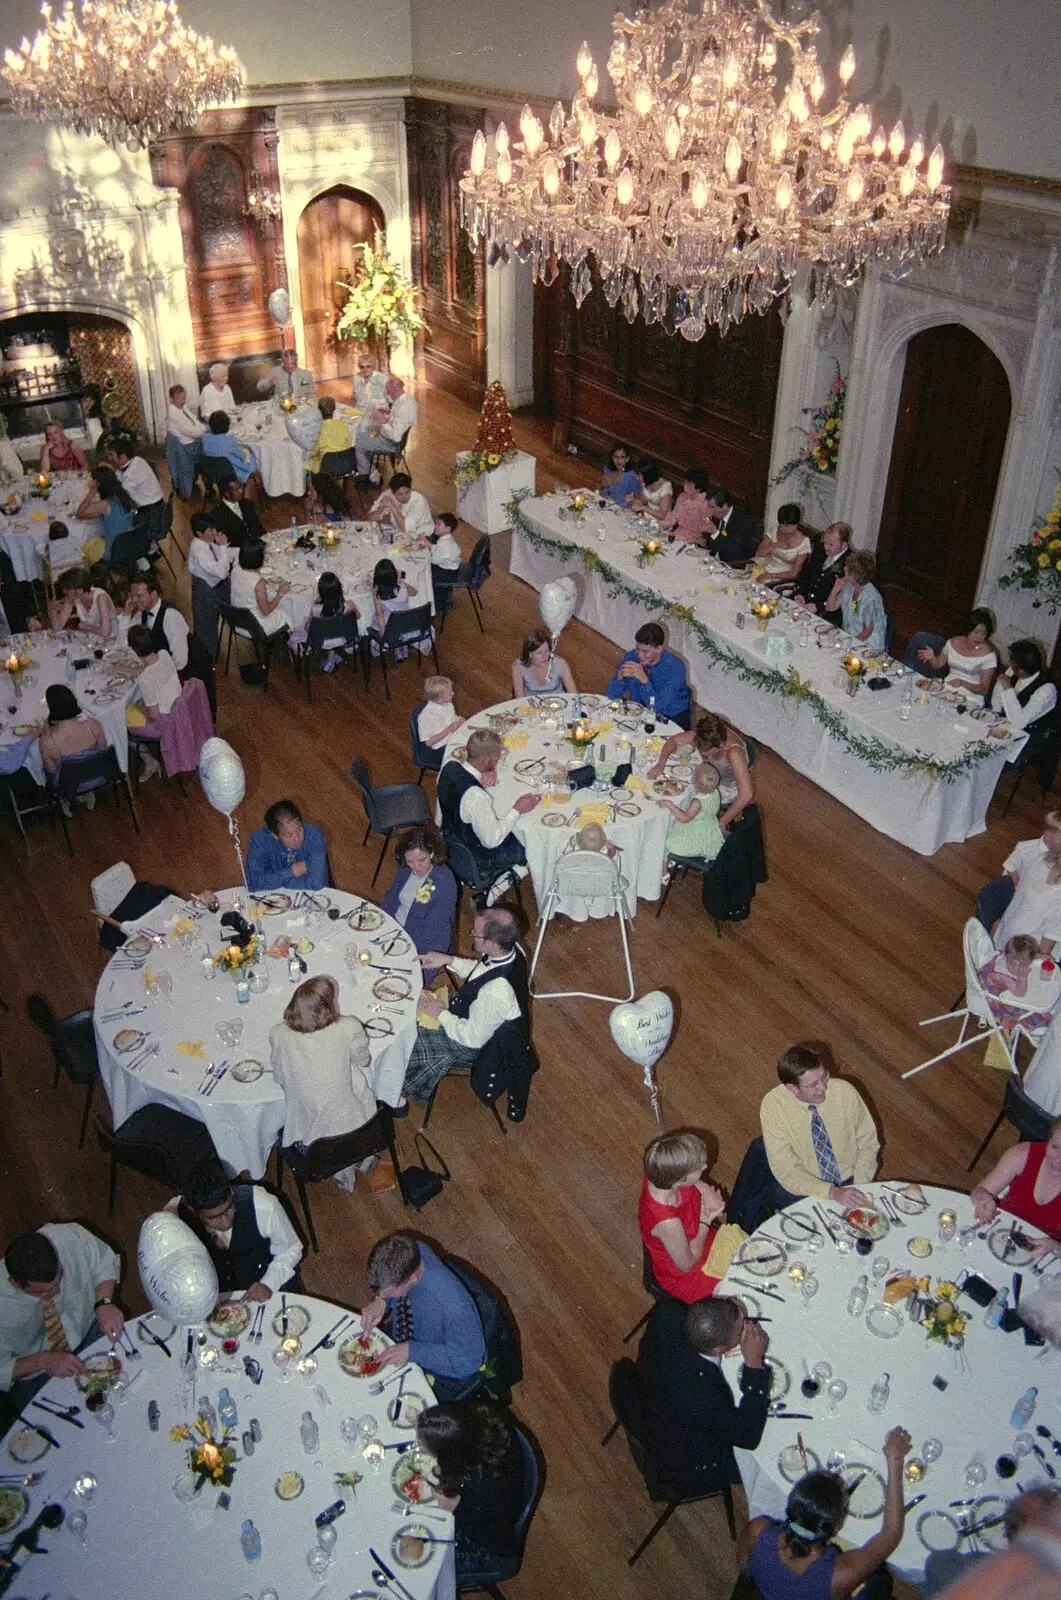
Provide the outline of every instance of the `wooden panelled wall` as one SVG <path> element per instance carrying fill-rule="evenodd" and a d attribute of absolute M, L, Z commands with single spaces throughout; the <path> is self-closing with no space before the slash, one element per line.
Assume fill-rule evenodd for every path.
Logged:
<path fill-rule="evenodd" d="M 689 342 L 639 318 L 628 324 L 620 305 L 610 309 L 598 281 L 580 309 L 574 305 L 565 268 L 550 289 L 538 284 L 535 296 L 535 391 L 538 410 L 555 418 L 553 448 L 563 452 L 570 442 L 602 459 L 617 439 L 638 455 L 654 457 L 671 477 L 694 465 L 704 468 L 756 514 L 764 509 L 783 329 L 776 307 L 764 316 L 749 315 L 722 338 L 711 328 L 699 342 Z"/>
<path fill-rule="evenodd" d="M 459 221 L 458 184 L 468 165 L 474 132 L 483 126 L 486 113 L 472 108 L 413 98 L 406 100 L 406 126 L 411 218 L 413 277 L 423 290 L 423 308 L 429 331 L 417 342 L 420 377 L 474 406 L 480 405 L 486 383 L 485 263 L 483 249 L 473 252 Z"/>

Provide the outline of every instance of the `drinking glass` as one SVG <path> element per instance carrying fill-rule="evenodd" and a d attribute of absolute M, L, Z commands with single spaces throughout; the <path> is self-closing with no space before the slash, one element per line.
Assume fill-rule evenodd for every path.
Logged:
<path fill-rule="evenodd" d="M 808 1273 L 800 1287 L 805 1309 L 809 1309 L 811 1302 L 818 1292 L 819 1288 L 819 1281 L 813 1273 Z"/>
<path fill-rule="evenodd" d="M 375 1439 L 378 1433 L 378 1425 L 376 1419 L 372 1415 L 366 1414 L 358 1419 L 356 1427 L 356 1434 L 358 1447 L 363 1450 L 369 1443 Z"/>
<path fill-rule="evenodd" d="M 812 1370 L 814 1375 L 823 1384 L 827 1383 L 832 1377 L 832 1368 L 830 1363 L 823 1360 L 815 1364 Z"/>
<path fill-rule="evenodd" d="M 173 1491 L 176 1498 L 183 1504 L 191 1502 L 195 1493 L 195 1479 L 192 1473 L 186 1470 L 178 1475 L 173 1484 Z"/>
<path fill-rule="evenodd" d="M 349 1449 L 356 1449 L 358 1444 L 357 1432 L 358 1428 L 358 1420 L 352 1417 L 347 1417 L 340 1423 L 340 1432 L 344 1442 Z"/>
<path fill-rule="evenodd" d="M 957 1230 L 957 1219 L 953 1210 L 945 1209 L 938 1214 L 938 1234 L 941 1242 L 948 1243 L 955 1238 Z"/>
<path fill-rule="evenodd" d="M 1018 1458 L 1022 1458 L 1031 1453 L 1034 1448 L 1034 1440 L 1031 1434 L 1027 1432 L 1021 1432 L 1015 1436 L 1013 1452 Z"/>
<path fill-rule="evenodd" d="M 117 1431 L 114 1408 L 106 1401 L 95 1413 L 95 1419 L 103 1432 L 106 1439 L 111 1442 L 117 1439 Z"/>
<path fill-rule="evenodd" d="M 879 1256 L 874 1259 L 871 1270 L 874 1280 L 881 1282 L 886 1276 L 890 1267 L 889 1259 Z"/>
<path fill-rule="evenodd" d="M 826 1390 L 830 1403 L 830 1416 L 836 1416 L 840 1404 L 846 1396 L 847 1390 L 846 1382 L 842 1378 L 834 1377 L 829 1382 Z"/>
<path fill-rule="evenodd" d="M 906 1462 L 904 1469 L 904 1475 L 908 1483 L 915 1484 L 921 1481 L 925 1472 L 925 1462 L 918 1457 L 911 1457 Z"/>
<path fill-rule="evenodd" d="M 86 1514 L 83 1510 L 78 1509 L 67 1515 L 65 1524 L 69 1532 L 73 1534 L 82 1545 L 86 1542 L 88 1520 Z"/>
<path fill-rule="evenodd" d="M 818 1253 L 824 1248 L 825 1240 L 821 1234 L 815 1233 L 804 1240 L 801 1247 L 808 1253 L 813 1255 Z"/>
<path fill-rule="evenodd" d="M 926 1439 L 923 1444 L 921 1454 L 922 1458 L 926 1464 L 931 1464 L 940 1459 L 943 1452 L 943 1444 L 939 1439 L 933 1436 Z"/>
<path fill-rule="evenodd" d="M 982 1452 L 977 1452 L 970 1460 L 966 1466 L 964 1475 L 966 1484 L 972 1488 L 977 1488 L 985 1482 L 987 1477 L 987 1471 Z"/>
<path fill-rule="evenodd" d="M 327 1571 L 330 1565 L 331 1556 L 318 1546 L 314 1545 L 308 1553 L 306 1559 L 306 1563 L 313 1576 L 322 1577 Z"/>
<path fill-rule="evenodd" d="M 959 1245 L 962 1250 L 968 1249 L 976 1238 L 979 1225 L 974 1220 L 974 1222 L 959 1229 L 958 1234 Z"/>
<path fill-rule="evenodd" d="M 337 1538 L 337 1531 L 334 1524 L 329 1523 L 318 1528 L 316 1534 L 318 1546 L 326 1555 L 330 1556 L 336 1544 Z"/>
<path fill-rule="evenodd" d="M 83 1504 L 87 1505 L 91 1503 L 94 1497 L 97 1486 L 97 1479 L 93 1473 L 84 1473 L 76 1479 L 73 1486 L 74 1492 Z"/>

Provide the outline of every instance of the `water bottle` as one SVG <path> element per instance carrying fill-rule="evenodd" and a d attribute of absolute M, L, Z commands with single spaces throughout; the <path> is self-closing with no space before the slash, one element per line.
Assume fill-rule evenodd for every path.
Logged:
<path fill-rule="evenodd" d="M 847 1303 L 847 1313 L 853 1317 L 861 1317 L 865 1309 L 868 1297 L 868 1280 L 866 1275 L 862 1273 L 850 1292 Z"/>
<path fill-rule="evenodd" d="M 650 699 L 644 725 L 646 734 L 650 734 L 655 731 L 656 723 L 656 704 L 654 694 Z"/>
<path fill-rule="evenodd" d="M 296 984 L 300 982 L 301 978 L 301 965 L 296 954 L 292 954 L 288 963 L 289 978 L 292 983 Z"/>
<path fill-rule="evenodd" d="M 238 1421 L 237 1407 L 227 1387 L 222 1387 L 219 1393 L 218 1412 L 220 1422 L 223 1428 L 235 1429 Z"/>
<path fill-rule="evenodd" d="M 889 1374 L 885 1373 L 880 1380 L 874 1382 L 871 1388 L 868 1404 L 868 1409 L 871 1413 L 878 1414 L 885 1410 L 890 1394 Z"/>
<path fill-rule="evenodd" d="M 244 1558 L 248 1561 L 256 1561 L 260 1559 L 262 1551 L 260 1534 L 252 1520 L 248 1519 L 242 1523 L 241 1542 Z"/>
<path fill-rule="evenodd" d="M 298 525 L 296 516 L 292 514 L 291 521 L 291 535 L 293 540 L 297 540 L 298 536 Z"/>
<path fill-rule="evenodd" d="M 212 1435 L 216 1435 L 218 1428 L 218 1419 L 213 1406 L 208 1398 L 204 1397 L 201 1401 L 198 1408 L 198 1415 L 209 1427 Z"/>
<path fill-rule="evenodd" d="M 1000 1326 L 1008 1307 L 1008 1291 L 1004 1288 L 1000 1288 L 996 1293 L 986 1308 L 983 1320 L 985 1326 L 991 1329 L 996 1329 Z"/>
<path fill-rule="evenodd" d="M 900 720 L 905 721 L 909 720 L 912 708 L 913 694 L 913 687 L 912 680 L 906 679 L 903 684 L 900 700 L 899 715 Z"/>
<path fill-rule="evenodd" d="M 1015 1405 L 1010 1420 L 1011 1426 L 1018 1431 L 1026 1428 L 1035 1410 L 1037 1395 L 1037 1388 L 1033 1386 L 1028 1388 Z"/>
<path fill-rule="evenodd" d="M 311 1411 L 307 1410 L 302 1415 L 300 1430 L 303 1448 L 306 1454 L 311 1455 L 315 1453 L 319 1446 L 319 1429 Z"/>

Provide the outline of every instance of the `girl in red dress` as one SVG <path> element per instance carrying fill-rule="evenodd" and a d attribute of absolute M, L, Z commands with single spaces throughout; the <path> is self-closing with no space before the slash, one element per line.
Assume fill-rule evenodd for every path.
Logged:
<path fill-rule="evenodd" d="M 661 1135 L 647 1146 L 644 1158 L 645 1173 L 639 1205 L 639 1223 L 642 1241 L 650 1257 L 655 1280 L 669 1296 L 689 1304 L 712 1295 L 719 1280 L 702 1271 L 720 1224 L 724 1220 L 725 1204 L 722 1193 L 701 1178 L 709 1156 L 701 1137 L 688 1131 Z"/>
<path fill-rule="evenodd" d="M 1040 1254 L 1051 1250 L 1054 1241 L 1061 1241 L 1061 1117 L 1051 1125 L 1047 1140 L 1021 1143 L 1010 1149 L 971 1195 L 977 1221 L 983 1223 L 991 1221 L 999 1207 L 1027 1222 L 1048 1237 L 1035 1244 L 1035 1253 Z"/>

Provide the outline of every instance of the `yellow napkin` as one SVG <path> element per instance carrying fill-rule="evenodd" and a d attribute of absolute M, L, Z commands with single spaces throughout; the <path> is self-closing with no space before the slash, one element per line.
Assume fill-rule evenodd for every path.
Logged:
<path fill-rule="evenodd" d="M 505 749 L 515 752 L 526 748 L 529 741 L 529 733 L 525 731 L 508 732 L 502 736 L 502 744 Z"/>
<path fill-rule="evenodd" d="M 428 1031 L 440 1031 L 440 1020 L 422 1008 L 418 1002 L 416 1017 L 418 1026 Z M 444 998 L 447 1002 L 445 1009 L 448 1009 L 448 991 L 447 994 L 441 996 L 435 995 L 436 998 Z M 428 992 L 435 993 L 429 990 Z"/>
<path fill-rule="evenodd" d="M 30 513 L 29 521 L 36 522 L 44 522 L 49 521 L 49 517 L 47 513 L 43 511 L 35 511 Z"/>
<path fill-rule="evenodd" d="M 606 720 L 595 725 L 595 735 L 602 735 L 613 730 L 615 724 L 610 720 Z"/>
<path fill-rule="evenodd" d="M 647 794 L 650 792 L 647 783 L 637 773 L 630 773 L 626 779 L 625 787 L 638 793 Z"/>
<path fill-rule="evenodd" d="M 147 717 L 138 705 L 131 704 L 126 706 L 125 712 L 126 722 L 128 727 L 142 727 L 147 725 Z"/>
<path fill-rule="evenodd" d="M 586 803 L 578 809 L 578 818 L 580 825 L 598 824 L 604 826 L 608 821 L 610 814 L 610 806 L 603 802 Z"/>
<path fill-rule="evenodd" d="M 569 791 L 561 790 L 551 794 L 547 793 L 542 794 L 540 802 L 543 808 L 547 808 L 555 805 L 562 805 L 566 804 L 570 797 Z"/>
<path fill-rule="evenodd" d="M 643 748 L 646 753 L 657 753 L 662 750 L 665 741 L 663 736 L 659 735 L 654 735 L 645 739 Z"/>
<path fill-rule="evenodd" d="M 180 1041 L 174 1047 L 176 1053 L 183 1056 L 196 1059 L 208 1059 L 203 1041 Z"/>

